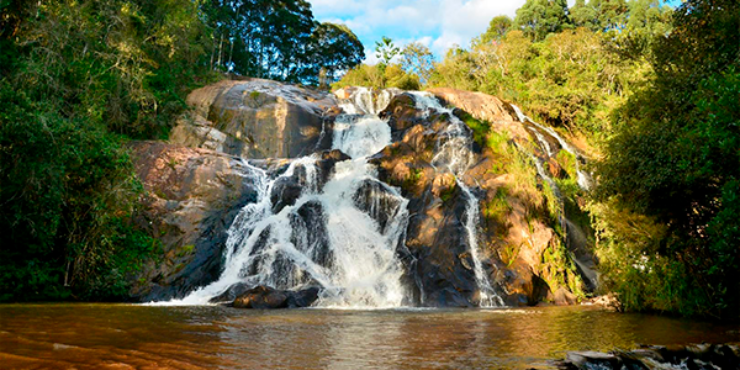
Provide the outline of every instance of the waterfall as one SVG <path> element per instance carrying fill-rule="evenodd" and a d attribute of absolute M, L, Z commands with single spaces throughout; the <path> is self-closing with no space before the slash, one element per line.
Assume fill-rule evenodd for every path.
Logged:
<path fill-rule="evenodd" d="M 470 253 L 474 265 L 473 268 L 477 285 L 480 293 L 480 307 L 487 307 L 504 306 L 503 300 L 495 291 L 484 269 L 480 257 L 481 253 L 477 235 L 477 226 L 480 221 L 480 214 L 479 201 L 474 195 L 469 187 L 458 179 L 464 175 L 473 163 L 474 157 L 472 150 L 472 139 L 468 127 L 458 118 L 454 115 L 452 110 L 442 106 L 438 99 L 429 93 L 419 92 L 412 92 L 417 108 L 424 111 L 424 115 L 428 117 L 430 110 L 449 115 L 450 124 L 440 135 L 432 165 L 436 168 L 448 171 L 455 176 L 456 184 L 466 197 L 467 205 L 464 225 L 466 230 Z"/>
<path fill-rule="evenodd" d="M 249 286 L 265 285 L 282 290 L 296 290 L 313 286 L 321 287 L 317 306 L 362 308 L 397 307 L 407 303 L 408 294 L 402 283 L 403 267 L 396 250 L 408 224 L 407 200 L 401 196 L 398 190 L 379 181 L 374 168 L 366 159 L 391 143 L 390 126 L 375 115 L 391 101 L 390 92 L 380 92 L 377 97 L 368 89 L 358 89 L 347 102 L 341 103 L 346 113 L 336 119 L 333 146 L 352 158 L 336 163 L 333 172 L 325 184 L 321 185 L 317 161 L 321 159 L 316 154 L 291 161 L 284 173 L 271 177 L 265 170 L 249 166 L 257 179 L 258 201 L 243 208 L 228 231 L 223 272 L 218 280 L 191 293 L 183 299 L 166 302 L 172 305 L 202 305 L 239 283 Z M 301 190 L 293 204 L 282 204 L 282 186 L 296 182 Z M 386 219 L 380 220 L 379 214 L 383 214 Z"/>
<path fill-rule="evenodd" d="M 552 128 L 543 126 L 533 120 L 529 117 L 523 114 L 520 108 L 515 105 L 511 104 L 520 122 L 527 124 L 534 134 L 543 150 L 549 158 L 558 153 L 552 150 L 550 143 L 545 139 L 545 134 L 557 141 L 561 148 L 575 156 L 576 160 L 575 164 L 577 176 L 577 183 L 581 189 L 587 191 L 591 190 L 593 182 L 592 176 L 588 173 L 580 169 L 580 161 L 584 160 L 583 156 L 565 140 Z"/>

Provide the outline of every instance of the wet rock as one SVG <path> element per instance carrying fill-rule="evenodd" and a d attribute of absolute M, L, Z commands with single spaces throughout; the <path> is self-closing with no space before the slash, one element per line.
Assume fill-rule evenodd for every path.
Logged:
<path fill-rule="evenodd" d="M 264 286 L 258 286 L 247 291 L 238 296 L 233 302 L 233 307 L 237 308 L 258 309 L 304 308 L 308 307 L 315 302 L 318 298 L 319 289 L 314 287 L 295 292 L 278 290 Z"/>
<path fill-rule="evenodd" d="M 223 293 L 210 299 L 209 302 L 212 303 L 231 303 L 239 296 L 243 294 L 251 288 L 248 284 L 244 283 L 238 283 L 233 285 Z"/>
<path fill-rule="evenodd" d="M 320 192 L 334 173 L 334 169 L 337 163 L 350 159 L 350 157 L 338 150 L 325 151 L 318 154 L 319 158 L 316 163 L 316 173 L 312 175 L 304 165 L 297 165 L 292 176 L 279 178 L 273 186 L 270 196 L 270 200 L 273 205 L 273 213 L 278 213 L 287 206 L 292 206 L 302 195 L 308 191 L 316 191 Z M 274 169 L 271 171 L 279 173 L 283 169 L 287 168 L 287 162 L 282 168 Z"/>
<path fill-rule="evenodd" d="M 331 143 L 333 117 L 339 112 L 331 109 L 336 106 L 336 100 L 332 95 L 285 84 L 279 82 L 259 79 L 246 79 L 237 81 L 231 80 L 222 81 L 194 91 L 187 97 L 187 104 L 193 108 L 191 114 L 183 117 L 172 131 L 170 137 L 171 142 L 193 147 L 206 148 L 248 158 L 297 158 L 321 149 L 328 149 Z"/>
<path fill-rule="evenodd" d="M 385 233 L 389 221 L 398 215 L 402 203 L 392 190 L 386 185 L 373 180 L 367 179 L 360 185 L 353 198 L 357 207 L 367 213 L 378 223 L 381 233 Z"/>
<path fill-rule="evenodd" d="M 658 346 L 647 346 L 631 351 L 615 351 L 608 353 L 602 353 L 589 351 L 581 352 L 569 352 L 564 360 L 555 363 L 557 368 L 565 370 L 576 370 L 599 369 L 610 370 L 633 369 L 637 370 L 644 369 L 692 369 L 703 370 L 726 369 L 740 369 L 740 349 L 735 345 L 719 345 L 701 344 L 688 346 L 681 348 L 670 348 Z"/>
<path fill-rule="evenodd" d="M 326 184 L 333 174 L 336 164 L 351 159 L 351 157 L 339 150 L 335 149 L 330 151 L 325 151 L 320 154 L 320 160 L 316 162 L 319 169 L 319 179 L 321 188 Z"/>
<path fill-rule="evenodd" d="M 168 144 L 152 142 L 133 142 L 131 146 L 136 172 L 146 191 L 146 195 L 142 197 L 140 210 L 135 217 L 137 224 L 162 243 L 162 255 L 144 265 L 141 271 L 130 277 L 134 285 L 130 293 L 132 299 L 141 301 L 164 300 L 183 297 L 187 292 L 218 279 L 222 266 L 221 258 L 227 237 L 227 231 L 238 211 L 247 203 L 256 201 L 257 192 L 254 186 L 255 175 L 239 160 L 224 154 L 202 149 L 194 149 Z"/>

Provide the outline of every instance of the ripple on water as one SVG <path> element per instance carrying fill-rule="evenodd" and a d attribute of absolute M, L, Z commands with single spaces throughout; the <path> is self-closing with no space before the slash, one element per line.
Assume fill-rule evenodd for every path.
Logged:
<path fill-rule="evenodd" d="M 314 309 L 264 311 L 241 310 L 218 306 L 186 307 L 163 307 L 115 305 L 0 305 L 0 363 L 2 368 L 87 369 L 112 368 L 231 369 L 258 368 L 325 369 L 484 368 L 545 368 L 550 359 L 562 357 L 568 351 L 606 351 L 616 348 L 631 348 L 640 343 L 675 345 L 703 342 L 740 342 L 740 326 L 696 322 L 655 316 L 618 314 L 589 307 L 502 309 L 440 309 L 398 308 L 390 310 L 336 310 Z"/>

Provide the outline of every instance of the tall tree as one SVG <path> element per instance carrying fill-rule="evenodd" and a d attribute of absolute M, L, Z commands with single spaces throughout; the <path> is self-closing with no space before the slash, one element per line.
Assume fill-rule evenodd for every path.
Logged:
<path fill-rule="evenodd" d="M 536 41 L 543 40 L 549 33 L 556 33 L 571 26 L 571 22 L 569 16 L 569 10 L 566 0 L 528 0 L 521 8 L 517 10 L 517 15 L 514 22 L 515 27 L 523 31 L 528 36 Z"/>
<path fill-rule="evenodd" d="M 405 46 L 401 53 L 402 59 L 401 63 L 404 69 L 407 73 L 414 74 L 418 76 L 422 84 L 426 83 L 430 79 L 434 69 L 434 56 L 427 46 L 417 42 L 415 43 L 411 43 Z"/>
<path fill-rule="evenodd" d="M 510 17 L 503 15 L 494 17 L 490 22 L 489 26 L 486 32 L 479 36 L 479 38 L 473 43 L 478 44 L 487 44 L 496 41 L 501 40 L 504 36 L 513 26 L 513 22 Z"/>
<path fill-rule="evenodd" d="M 597 10 L 589 3 L 587 5 L 585 0 L 576 0 L 574 6 L 570 9 L 570 13 L 574 26 L 587 28 L 593 31 L 600 31 L 601 27 Z"/>
<path fill-rule="evenodd" d="M 312 40 L 309 52 L 312 57 L 311 67 L 305 80 L 310 80 L 317 77 L 319 86 L 326 87 L 335 82 L 337 72 L 350 69 L 360 64 L 365 57 L 363 45 L 358 38 L 347 26 L 338 24 L 326 23 L 322 23 L 315 30 L 312 36 Z"/>
<path fill-rule="evenodd" d="M 399 55 L 400 49 L 394 44 L 393 40 L 385 36 L 383 36 L 380 41 L 376 41 L 376 48 L 375 46 L 376 56 L 382 65 L 389 65 L 394 58 Z"/>

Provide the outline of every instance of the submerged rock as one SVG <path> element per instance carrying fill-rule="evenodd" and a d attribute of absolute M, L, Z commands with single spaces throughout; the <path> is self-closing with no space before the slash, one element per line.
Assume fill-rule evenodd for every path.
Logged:
<path fill-rule="evenodd" d="M 238 296 L 233 302 L 233 307 L 237 308 L 258 309 L 304 308 L 311 306 L 318 298 L 319 289 L 314 287 L 298 291 L 290 291 L 278 290 L 264 286 L 259 286 L 248 290 Z"/>

